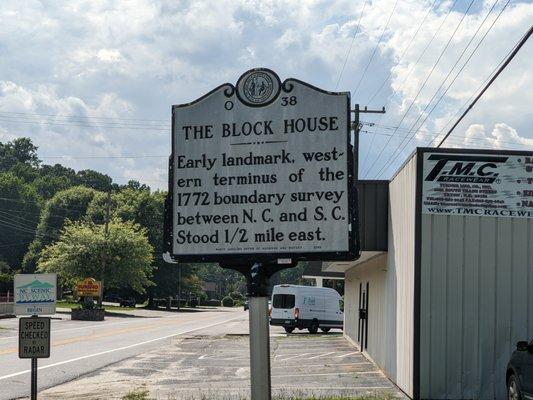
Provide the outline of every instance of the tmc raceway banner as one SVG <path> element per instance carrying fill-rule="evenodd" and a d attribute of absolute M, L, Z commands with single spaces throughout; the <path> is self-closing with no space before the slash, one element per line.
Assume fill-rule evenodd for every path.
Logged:
<path fill-rule="evenodd" d="M 490 153 L 424 153 L 423 170 L 422 213 L 429 214 L 533 218 L 533 153 L 517 155 Z"/>

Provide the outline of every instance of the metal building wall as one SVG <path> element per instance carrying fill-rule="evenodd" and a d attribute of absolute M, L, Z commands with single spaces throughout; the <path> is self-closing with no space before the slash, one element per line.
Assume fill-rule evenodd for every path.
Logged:
<path fill-rule="evenodd" d="M 359 284 L 369 282 L 368 335 L 368 344 L 367 355 L 408 395 L 413 396 L 413 368 L 414 292 L 415 216 L 416 186 L 416 158 L 412 157 L 389 183 L 388 254 L 379 256 L 354 267 L 346 272 L 345 289 L 345 336 L 357 343 Z M 370 219 L 365 223 L 372 223 Z"/>
<path fill-rule="evenodd" d="M 420 369 L 420 397 L 446 399 L 500 399 L 506 396 L 505 376 L 506 366 L 518 340 L 530 340 L 533 336 L 533 219 L 460 216 L 421 215 L 421 228 Z"/>

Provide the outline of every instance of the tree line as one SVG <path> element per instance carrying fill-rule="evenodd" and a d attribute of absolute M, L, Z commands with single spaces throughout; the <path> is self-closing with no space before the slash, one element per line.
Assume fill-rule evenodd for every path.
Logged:
<path fill-rule="evenodd" d="M 106 291 L 143 300 L 177 295 L 178 269 L 175 265 L 165 263 L 162 258 L 164 203 L 166 192 L 153 189 L 133 179 L 124 185 L 116 184 L 108 175 L 89 169 L 76 171 L 57 163 L 53 165 L 44 164 L 38 157 L 38 149 L 29 138 L 20 138 L 4 143 L 0 142 L 0 293 L 11 290 L 14 273 L 57 272 L 62 287 L 67 290 L 78 280 L 85 277 L 104 278 Z M 181 292 L 204 300 L 208 296 L 202 288 L 202 282 L 215 282 L 218 289 L 208 295 L 219 299 L 231 293 L 245 293 L 245 283 L 243 277 L 235 271 L 223 269 L 214 264 L 181 264 Z M 273 278 L 273 282 L 300 283 L 303 264 L 295 269 L 283 271 Z M 108 232 L 104 232 L 108 200 L 109 204 Z"/>

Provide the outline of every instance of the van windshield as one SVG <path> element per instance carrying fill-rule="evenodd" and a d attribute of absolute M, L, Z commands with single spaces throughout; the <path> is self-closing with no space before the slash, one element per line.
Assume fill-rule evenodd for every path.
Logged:
<path fill-rule="evenodd" d="M 295 303 L 295 296 L 291 294 L 275 294 L 273 297 L 273 308 L 290 309 L 294 307 Z"/>

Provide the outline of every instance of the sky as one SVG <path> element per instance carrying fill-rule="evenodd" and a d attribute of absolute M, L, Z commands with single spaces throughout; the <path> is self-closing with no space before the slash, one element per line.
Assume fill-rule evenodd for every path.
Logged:
<path fill-rule="evenodd" d="M 167 187 L 171 105 L 192 101 L 224 82 L 235 83 L 241 74 L 252 67 L 269 67 L 283 79 L 295 77 L 327 90 L 351 92 L 352 103 L 371 108 L 386 107 L 386 114 L 361 114 L 359 173 L 361 179 L 388 179 L 417 146 L 434 145 L 453 123 L 533 22 L 533 1 L 486 0 L 354 0 L 312 0 L 120 1 L 37 1 L 3 0 L 0 4 L 0 142 L 29 136 L 39 148 L 39 155 L 45 164 L 61 163 L 77 170 L 91 168 L 108 174 L 119 184 L 134 178 L 159 190 Z M 465 119 L 456 128 L 443 147 L 514 149 L 533 149 L 533 84 L 533 39 L 529 40 Z"/>

